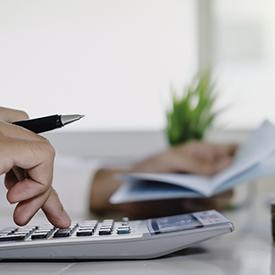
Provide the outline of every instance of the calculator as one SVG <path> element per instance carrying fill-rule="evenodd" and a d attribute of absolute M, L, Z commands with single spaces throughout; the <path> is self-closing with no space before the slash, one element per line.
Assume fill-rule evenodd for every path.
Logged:
<path fill-rule="evenodd" d="M 205 240 L 233 231 L 233 224 L 221 214 L 214 210 L 165 217 L 141 220 L 131 220 L 124 218 L 119 221 L 115 221 L 111 219 L 99 221 L 97 220 L 90 220 L 75 222 L 67 229 L 61 229 L 46 225 L 42 225 L 19 227 L 11 227 L 0 229 L 0 260 L 82 260 L 105 259 L 148 259 L 163 256 L 193 245 Z"/>

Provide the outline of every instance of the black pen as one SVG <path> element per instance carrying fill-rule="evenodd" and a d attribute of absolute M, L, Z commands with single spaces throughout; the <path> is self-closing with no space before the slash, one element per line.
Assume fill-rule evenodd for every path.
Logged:
<path fill-rule="evenodd" d="M 84 117 L 84 115 L 74 114 L 72 115 L 54 115 L 50 116 L 27 120 L 14 122 L 13 124 L 20 126 L 29 130 L 35 133 L 41 133 L 59 128 L 60 128 L 68 124 L 76 121 L 79 120 Z"/>

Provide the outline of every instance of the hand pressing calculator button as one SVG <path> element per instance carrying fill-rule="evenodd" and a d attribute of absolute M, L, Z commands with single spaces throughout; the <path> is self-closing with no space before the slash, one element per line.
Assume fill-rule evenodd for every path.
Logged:
<path fill-rule="evenodd" d="M 21 227 L 23 228 L 11 227 L 0 230 L 0 260 L 65 260 L 113 259 L 146 259 L 159 257 L 193 245 L 205 240 L 233 231 L 233 226 L 231 222 L 216 211 L 212 210 L 200 212 L 145 220 L 129 220 L 125 218 L 121 221 L 106 220 L 102 221 L 82 221 L 75 223 L 67 229 L 60 229 L 49 226 Z"/>

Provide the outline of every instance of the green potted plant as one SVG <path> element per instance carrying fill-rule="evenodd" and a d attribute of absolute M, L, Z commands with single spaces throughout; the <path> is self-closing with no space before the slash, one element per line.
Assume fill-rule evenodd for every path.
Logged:
<path fill-rule="evenodd" d="M 215 86 L 211 78 L 210 72 L 204 72 L 197 75 L 191 83 L 183 90 L 183 94 L 181 96 L 177 96 L 174 89 L 172 89 L 172 105 L 167 112 L 167 123 L 166 132 L 169 143 L 173 146 L 193 139 L 200 140 L 202 139 L 207 131 L 212 125 L 218 113 L 213 109 L 217 98 L 217 94 L 215 90 Z"/>

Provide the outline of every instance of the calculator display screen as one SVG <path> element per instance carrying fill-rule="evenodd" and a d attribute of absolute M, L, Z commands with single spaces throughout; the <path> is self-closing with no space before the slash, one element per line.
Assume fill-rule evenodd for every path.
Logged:
<path fill-rule="evenodd" d="M 178 215 L 180 216 L 175 216 L 160 218 L 150 220 L 149 228 L 152 233 L 165 233 L 179 231 L 194 229 L 196 228 L 203 227 L 203 224 L 197 219 L 192 215 Z"/>

